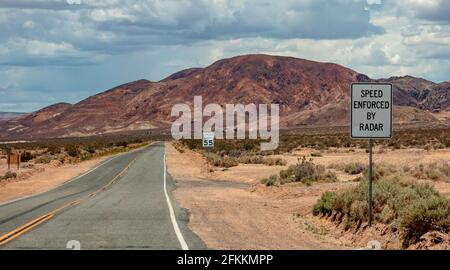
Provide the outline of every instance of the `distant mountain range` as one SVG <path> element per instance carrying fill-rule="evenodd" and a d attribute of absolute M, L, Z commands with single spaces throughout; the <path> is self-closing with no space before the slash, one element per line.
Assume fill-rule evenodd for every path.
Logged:
<path fill-rule="evenodd" d="M 295 128 L 307 126 L 338 126 L 349 125 L 349 87 L 352 82 L 391 82 L 394 86 L 394 122 L 406 124 L 440 122 L 436 114 L 450 111 L 450 82 L 436 83 L 419 78 L 408 76 L 383 79 L 374 79 L 350 69 L 333 63 L 323 63 L 290 57 L 263 55 L 244 55 L 218 61 L 205 68 L 193 68 L 180 71 L 158 82 L 140 80 L 121 85 L 86 99 L 76 104 L 60 103 L 49 106 L 38 111 L 5 121 L 0 122 L 0 139 L 6 140 L 29 139 L 53 137 L 81 136 L 146 129 L 167 129 L 173 120 L 170 116 L 172 105 L 178 103 L 192 104 L 194 96 L 201 95 L 204 103 L 233 104 L 263 103 L 265 104 L 276 103 L 280 104 L 281 128 Z"/>
<path fill-rule="evenodd" d="M 26 113 L 12 112 L 0 112 L 0 121 L 3 121 L 12 119 L 20 116 L 25 114 Z"/>

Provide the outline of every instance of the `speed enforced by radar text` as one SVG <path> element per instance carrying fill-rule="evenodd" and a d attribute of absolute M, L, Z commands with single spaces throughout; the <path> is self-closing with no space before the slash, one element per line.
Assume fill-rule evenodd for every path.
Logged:
<path fill-rule="evenodd" d="M 391 137 L 392 129 L 392 85 L 379 83 L 353 83 L 351 89 L 351 136 L 354 138 L 387 138 Z"/>

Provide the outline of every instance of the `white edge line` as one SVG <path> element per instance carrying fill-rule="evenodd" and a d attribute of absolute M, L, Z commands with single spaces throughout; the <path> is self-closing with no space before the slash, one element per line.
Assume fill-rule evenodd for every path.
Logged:
<path fill-rule="evenodd" d="M 0 207 L 8 204 L 16 202 L 34 197 L 54 190 L 62 186 L 78 179 L 88 174 L 102 166 L 119 157 L 127 154 L 135 152 L 150 146 L 156 142 L 152 142 L 146 146 L 122 153 L 116 155 L 108 158 L 99 164 L 95 167 L 85 172 L 58 185 L 51 188 L 51 189 L 38 193 L 18 198 L 8 201 L 0 203 Z"/>
<path fill-rule="evenodd" d="M 166 180 L 166 156 L 164 153 L 164 161 L 163 159 L 164 167 L 164 191 L 166 199 L 169 209 L 171 221 L 175 232 L 180 244 L 182 249 L 185 250 L 189 250 L 189 248 L 182 234 L 176 219 L 175 216 L 174 212 L 169 196 L 168 196 Z"/>

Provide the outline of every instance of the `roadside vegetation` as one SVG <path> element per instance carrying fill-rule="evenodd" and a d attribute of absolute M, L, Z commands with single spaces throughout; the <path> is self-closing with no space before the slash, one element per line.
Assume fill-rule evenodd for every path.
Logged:
<path fill-rule="evenodd" d="M 352 148 L 368 149 L 368 144 L 366 140 L 354 140 L 349 137 L 348 132 L 344 132 L 316 130 L 311 131 L 289 131 L 291 132 L 281 131 L 279 146 L 275 151 L 260 151 L 260 143 L 264 141 L 259 139 L 255 140 L 215 140 L 215 146 L 211 151 L 217 154 L 236 157 L 245 154 L 255 154 L 264 155 L 281 154 L 289 152 L 298 148 L 309 148 L 316 149 L 310 155 L 318 157 L 322 155 L 320 151 L 332 148 Z M 419 148 L 427 150 L 450 148 L 450 129 L 409 129 L 395 131 L 395 136 L 390 140 L 380 140 L 374 142 L 374 146 L 382 146 L 383 149 L 390 149 L 395 150 L 403 148 Z M 189 139 L 184 139 L 179 141 L 180 144 L 192 150 L 203 150 L 201 140 Z"/>
<path fill-rule="evenodd" d="M 281 134 L 280 139 L 280 146 L 276 151 L 281 153 L 288 152 L 300 147 L 306 147 L 318 150 L 325 150 L 331 148 L 359 148 L 366 149 L 368 148 L 368 144 L 366 140 L 353 140 L 349 137 L 348 132 L 337 133 L 331 132 L 325 132 L 320 130 L 307 134 L 303 134 L 292 132 Z M 399 130 L 395 131 L 395 136 L 390 140 L 381 140 L 374 142 L 374 145 L 384 146 L 382 148 L 395 150 L 403 148 L 421 148 L 427 150 L 433 150 L 437 149 L 450 148 L 450 129 L 417 129 Z"/>
<path fill-rule="evenodd" d="M 6 173 L 6 174 L 2 176 L 1 174 L 0 177 L 0 181 L 4 180 L 13 179 L 11 178 L 16 178 L 17 176 L 18 175 L 14 172 L 9 171 L 7 172 Z"/>
<path fill-rule="evenodd" d="M 337 177 L 332 171 L 326 170 L 325 166 L 321 165 L 317 165 L 312 162 L 312 160 L 308 160 L 305 156 L 301 158 L 299 158 L 297 164 L 291 165 L 286 169 L 280 171 L 279 175 L 273 175 L 268 178 L 262 179 L 261 183 L 268 186 L 298 182 L 308 185 L 310 185 L 315 182 L 321 181 L 328 182 L 333 182 L 337 181 Z"/>
<path fill-rule="evenodd" d="M 207 150 L 203 149 L 201 144 L 201 140 L 181 140 L 179 141 L 175 141 L 171 144 L 180 152 L 183 153 L 185 148 L 196 151 L 204 155 L 210 165 L 217 167 L 229 168 L 236 166 L 240 163 L 245 164 L 262 164 L 270 166 L 283 166 L 287 164 L 286 161 L 281 158 L 273 157 L 268 157 L 268 152 L 259 152 L 259 140 L 215 140 L 215 147 Z"/>
<path fill-rule="evenodd" d="M 398 168 L 392 165 L 383 163 L 374 163 L 372 175 L 375 180 L 383 178 L 391 179 L 395 177 L 399 177 L 414 180 L 426 180 L 450 182 L 450 161 L 443 161 L 438 163 L 418 164 L 413 164 Z M 346 163 L 332 164 L 327 167 L 330 169 L 339 170 L 351 175 L 355 175 L 355 181 L 368 178 L 368 166 L 365 164 L 356 162 L 352 163 Z"/>
<path fill-rule="evenodd" d="M 439 163 L 424 164 L 420 164 L 415 166 L 405 166 L 403 169 L 403 173 L 417 179 L 427 179 L 435 181 L 441 181 L 450 182 L 450 166 L 449 161 L 443 161 Z"/>
<path fill-rule="evenodd" d="M 82 161 L 107 155 L 110 155 L 132 150 L 143 146 L 149 143 L 152 139 L 148 137 L 128 136 L 106 136 L 102 137 L 68 138 L 46 140 L 24 143 L 4 144 L 0 144 L 0 158 L 6 158 L 6 154 L 11 150 L 20 151 L 22 163 L 29 163 L 28 166 L 32 166 L 32 164 L 51 164 L 55 165 L 76 163 Z"/>
<path fill-rule="evenodd" d="M 381 179 L 373 183 L 373 208 L 374 222 L 388 225 L 392 232 L 398 232 L 403 242 L 403 246 L 406 247 L 417 242 L 422 235 L 431 231 L 436 231 L 444 233 L 449 233 L 450 227 L 450 200 L 440 195 L 429 185 L 397 180 L 385 180 Z M 342 192 L 324 192 L 311 211 L 315 215 L 322 215 L 330 218 L 335 222 L 339 224 L 344 224 L 345 230 L 354 227 L 359 228 L 363 223 L 367 222 L 368 212 L 368 181 L 364 180 L 359 183 L 355 188 Z"/>
<path fill-rule="evenodd" d="M 350 163 L 340 163 L 327 165 L 329 169 L 333 169 L 343 171 L 348 174 L 353 175 L 357 175 L 367 171 L 367 165 L 359 162 L 354 162 Z"/>

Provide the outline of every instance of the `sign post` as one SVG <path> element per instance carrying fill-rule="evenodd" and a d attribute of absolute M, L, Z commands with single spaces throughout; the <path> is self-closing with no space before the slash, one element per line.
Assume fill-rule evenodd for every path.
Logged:
<path fill-rule="evenodd" d="M 386 83 L 352 83 L 351 88 L 351 139 L 369 139 L 369 181 L 368 204 L 368 219 L 370 227 L 373 219 L 372 208 L 372 173 L 373 139 L 390 139 L 392 136 L 392 117 L 393 97 L 392 84 Z"/>
<path fill-rule="evenodd" d="M 213 148 L 214 146 L 214 140 L 215 136 L 214 132 L 203 132 L 202 143 L 203 148 Z"/>

